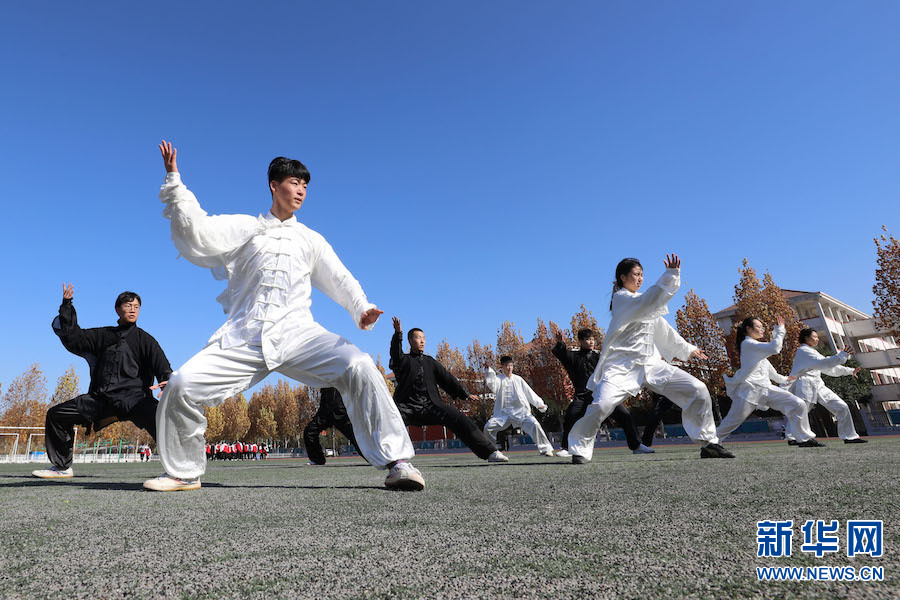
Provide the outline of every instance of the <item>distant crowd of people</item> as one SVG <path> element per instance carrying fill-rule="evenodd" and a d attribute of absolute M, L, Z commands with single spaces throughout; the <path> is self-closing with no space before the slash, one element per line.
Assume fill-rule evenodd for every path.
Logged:
<path fill-rule="evenodd" d="M 214 460 L 257 460 L 267 458 L 270 448 L 268 444 L 247 443 L 237 442 L 230 444 L 226 442 L 221 442 L 213 445 L 206 443 L 206 455 L 207 461 Z"/>

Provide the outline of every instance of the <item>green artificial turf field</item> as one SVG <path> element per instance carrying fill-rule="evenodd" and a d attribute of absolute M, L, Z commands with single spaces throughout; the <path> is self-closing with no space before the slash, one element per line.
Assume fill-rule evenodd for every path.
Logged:
<path fill-rule="evenodd" d="M 140 482 L 161 472 L 160 464 L 75 464 L 76 478 L 58 482 L 30 478 L 34 464 L 0 464 L 0 597 L 167 598 L 888 598 L 900 598 L 900 510 L 897 463 L 900 438 L 873 438 L 868 445 L 846 445 L 832 438 L 824 449 L 800 449 L 778 442 L 728 444 L 739 457 L 733 460 L 700 460 L 697 446 L 659 446 L 655 455 L 635 456 L 622 448 L 597 449 L 592 464 L 576 466 L 532 452 L 512 452 L 510 464 L 488 464 L 469 454 L 418 456 L 415 462 L 426 478 L 428 489 L 419 493 L 388 492 L 382 486 L 384 474 L 355 459 L 331 459 L 326 467 L 311 467 L 301 460 L 211 463 L 200 491 L 161 494 L 142 491 Z M 758 582 L 756 566 L 883 566 L 884 582 Z M 884 521 L 883 557 L 846 557 L 845 522 L 852 518 Z M 794 520 L 793 557 L 757 558 L 757 520 Z M 808 519 L 840 520 L 840 552 L 819 558 L 800 551 L 802 523 Z"/>

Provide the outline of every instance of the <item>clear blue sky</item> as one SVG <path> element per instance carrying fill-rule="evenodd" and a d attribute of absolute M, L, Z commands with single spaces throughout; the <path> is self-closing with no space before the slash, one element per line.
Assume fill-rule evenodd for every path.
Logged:
<path fill-rule="evenodd" d="M 270 207 L 265 174 L 270 159 L 281 154 L 300 159 L 312 170 L 309 198 L 297 217 L 326 236 L 385 316 L 372 332 L 359 332 L 341 308 L 317 292 L 312 310 L 322 324 L 386 359 L 393 315 L 426 331 L 431 351 L 443 337 L 463 348 L 474 338 L 493 343 L 500 322 L 511 319 L 530 337 L 538 317 L 565 323 L 583 301 L 606 326 L 613 267 L 623 256 L 638 256 L 655 282 L 665 251 L 683 256 L 683 291 L 693 287 L 716 310 L 729 304 L 743 256 L 787 289 L 821 290 L 871 313 L 875 237 L 884 223 L 897 234 L 897 201 L 900 190 L 900 3 L 894 2 L 496 2 L 250 2 L 6 4 L 0 28 L 4 90 L 0 98 L 0 196 L 3 206 L 0 378 L 4 393 L 11 380 L 37 360 L 53 385 L 66 366 L 75 363 L 86 386 L 87 366 L 64 351 L 48 326 L 58 307 L 63 281 L 74 282 L 80 322 L 87 327 L 114 323 L 113 300 L 124 288 L 138 291 L 145 299 L 140 325 L 159 339 L 175 368 L 196 353 L 225 318 L 215 300 L 224 284 L 177 256 L 157 194 L 164 172 L 156 145 L 161 137 L 176 143 L 183 178 L 209 213 L 261 213 Z"/>

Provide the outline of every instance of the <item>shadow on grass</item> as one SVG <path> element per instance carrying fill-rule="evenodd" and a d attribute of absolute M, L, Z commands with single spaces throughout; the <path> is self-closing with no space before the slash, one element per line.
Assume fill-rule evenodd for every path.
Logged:
<path fill-rule="evenodd" d="M 74 487 L 91 490 L 128 491 L 149 491 L 144 489 L 141 482 L 101 482 L 73 481 L 77 478 L 71 478 L 64 480 L 45 480 L 35 478 L 15 483 L 0 483 L 0 488 L 23 488 L 47 486 Z M 243 489 L 280 489 L 325 490 L 339 489 L 362 490 L 393 491 L 382 486 L 374 485 L 365 486 L 359 485 L 265 485 L 234 485 L 212 482 L 203 483 L 201 489 L 208 488 Z"/>

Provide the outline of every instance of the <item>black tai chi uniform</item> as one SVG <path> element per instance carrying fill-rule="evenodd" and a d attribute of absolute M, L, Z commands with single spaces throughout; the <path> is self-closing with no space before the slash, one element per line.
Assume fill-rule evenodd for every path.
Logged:
<path fill-rule="evenodd" d="M 564 415 L 562 438 L 561 442 L 564 448 L 568 447 L 568 435 L 575 423 L 585 414 L 588 407 L 593 401 L 593 396 L 586 386 L 595 369 L 599 359 L 599 353 L 593 350 L 580 349 L 576 351 L 569 350 L 563 342 L 558 342 L 552 349 L 552 353 L 564 366 L 575 389 L 575 394 Z M 613 420 L 623 429 L 629 449 L 634 450 L 641 445 L 631 414 L 624 405 L 619 403 L 608 418 Z"/>
<path fill-rule="evenodd" d="M 86 359 L 89 365 L 91 378 L 88 393 L 51 407 L 47 413 L 45 427 L 45 442 L 49 460 L 60 469 L 69 469 L 73 460 L 74 426 L 81 425 L 98 430 L 117 420 L 127 420 L 144 429 L 156 440 L 155 412 L 158 402 L 149 389 L 155 378 L 158 382 L 167 381 L 173 370 L 156 340 L 134 324 L 121 322 L 116 326 L 82 329 L 78 326 L 76 312 L 71 299 L 64 299 L 52 324 L 53 329 L 67 350 Z"/>
<path fill-rule="evenodd" d="M 326 458 L 319 439 L 321 432 L 333 426 L 351 441 L 359 454 L 364 457 L 356 441 L 353 429 L 340 393 L 333 387 L 321 389 L 319 409 L 304 429 L 303 437 L 308 456 L 311 462 L 321 465 L 326 463 Z"/>
<path fill-rule="evenodd" d="M 442 365 L 432 357 L 419 352 L 402 353 L 402 333 L 395 332 L 391 341 L 389 366 L 393 371 L 397 381 L 394 396 L 394 400 L 406 425 L 411 426 L 441 425 L 448 428 L 480 458 L 486 459 L 498 449 L 492 440 L 465 414 L 440 399 L 438 386 L 453 397 L 460 399 L 468 397 L 468 393 L 458 380 Z"/>
<path fill-rule="evenodd" d="M 652 393 L 653 399 L 651 412 L 648 418 L 648 422 L 643 431 L 642 438 L 642 443 L 649 447 L 652 445 L 657 427 L 667 412 L 674 408 L 679 408 L 676 404 L 667 398 L 658 394 Z"/>

